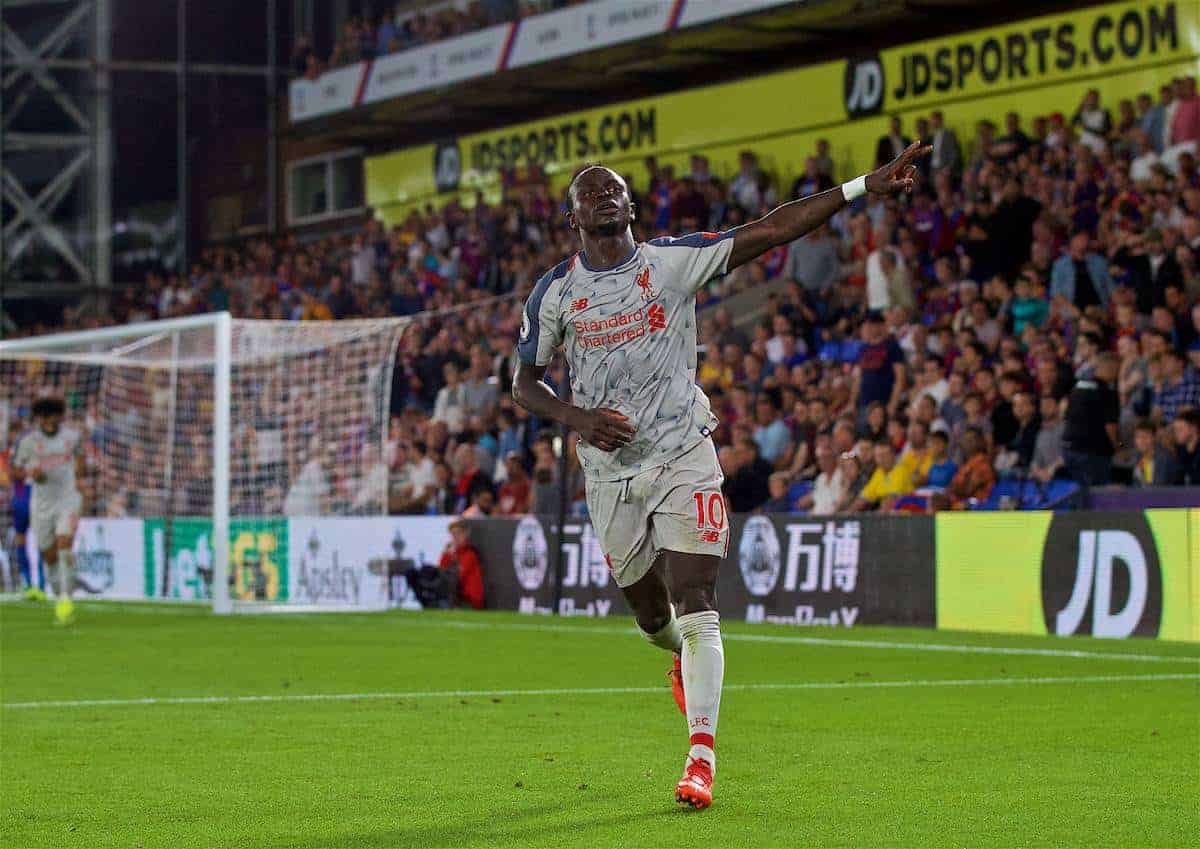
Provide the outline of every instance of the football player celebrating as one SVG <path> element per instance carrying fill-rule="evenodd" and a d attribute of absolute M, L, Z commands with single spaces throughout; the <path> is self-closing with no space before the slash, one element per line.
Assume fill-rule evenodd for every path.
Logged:
<path fill-rule="evenodd" d="M 577 453 L 584 472 L 589 513 L 614 578 L 634 612 L 639 627 L 649 642 L 676 655 L 671 675 L 676 701 L 687 717 L 690 744 L 683 775 L 675 789 L 676 800 L 701 809 L 711 804 L 716 761 L 715 740 L 724 667 L 723 648 L 715 599 L 718 566 L 727 550 L 729 533 L 720 466 L 711 436 L 718 424 L 705 394 L 696 384 L 697 355 L 695 294 L 709 280 L 818 228 L 849 203 L 866 193 L 893 194 L 913 190 L 916 160 L 932 150 L 916 142 L 886 166 L 836 188 L 779 206 L 762 218 L 728 231 L 636 242 L 630 226 L 636 212 L 624 180 L 611 169 L 595 164 L 578 171 L 568 189 L 568 223 L 579 235 L 583 249 L 542 276 L 525 305 L 513 391 L 515 400 L 539 417 L 560 421 L 581 434 Z M 542 379 L 557 350 L 564 352 L 570 367 L 573 403 L 562 402 Z"/>

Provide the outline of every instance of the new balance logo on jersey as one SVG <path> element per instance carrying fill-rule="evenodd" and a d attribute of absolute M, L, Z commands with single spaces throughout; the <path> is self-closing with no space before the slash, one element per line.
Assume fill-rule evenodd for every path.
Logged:
<path fill-rule="evenodd" d="M 701 542 L 713 544 L 720 542 L 720 531 L 711 529 L 700 531 L 699 536 Z"/>
<path fill-rule="evenodd" d="M 641 295 L 642 301 L 647 303 L 653 300 L 657 297 L 657 293 L 653 290 L 650 279 L 650 270 L 647 266 L 639 272 L 635 279 L 635 283 L 642 290 Z"/>
<path fill-rule="evenodd" d="M 578 312 L 587 309 L 588 305 L 588 300 L 586 297 L 577 299 L 571 302 L 570 307 L 570 312 Z"/>
<path fill-rule="evenodd" d="M 647 317 L 650 330 L 651 333 L 666 329 L 666 316 L 664 308 L 658 304 L 652 304 L 647 311 Z"/>

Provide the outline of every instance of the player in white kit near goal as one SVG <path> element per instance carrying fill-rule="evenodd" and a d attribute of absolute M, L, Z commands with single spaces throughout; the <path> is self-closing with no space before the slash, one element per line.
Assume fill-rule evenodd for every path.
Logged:
<path fill-rule="evenodd" d="M 671 676 L 676 702 L 687 718 L 690 746 L 675 800 L 701 809 L 711 804 L 716 761 L 715 740 L 724 664 L 715 591 L 719 563 L 728 549 L 729 529 L 721 487 L 723 480 L 711 435 L 719 424 L 695 378 L 697 364 L 695 294 L 702 285 L 776 246 L 788 243 L 819 227 L 852 200 L 869 191 L 888 195 L 913 189 L 916 159 L 931 150 L 916 143 L 889 165 L 840 187 L 780 206 L 761 219 L 729 231 L 635 242 L 630 226 L 636 212 L 624 180 L 612 170 L 596 164 L 578 171 L 568 189 L 568 224 L 579 233 L 583 249 L 541 277 L 525 305 L 513 393 L 516 401 L 538 416 L 562 422 L 580 433 L 579 460 L 584 472 L 589 513 L 614 578 L 634 612 L 639 628 L 651 643 L 675 654 Z M 562 402 L 543 381 L 545 369 L 560 349 L 570 364 L 573 404 Z"/>
<path fill-rule="evenodd" d="M 65 404 L 60 396 L 45 393 L 31 405 L 35 428 L 21 438 L 14 455 L 13 470 L 17 478 L 33 480 L 30 509 L 31 525 L 42 557 L 48 585 L 58 594 L 55 611 L 59 624 L 68 624 L 75 614 L 71 595 L 74 588 L 73 543 L 82 508 L 82 498 L 76 483 L 82 460 L 82 439 L 79 430 L 63 424 Z"/>

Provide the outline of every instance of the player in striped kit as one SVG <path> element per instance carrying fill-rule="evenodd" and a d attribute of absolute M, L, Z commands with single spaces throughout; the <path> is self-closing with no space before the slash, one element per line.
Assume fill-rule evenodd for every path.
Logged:
<path fill-rule="evenodd" d="M 36 426 L 20 440 L 13 458 L 13 473 L 17 478 L 33 480 L 33 488 L 30 507 L 31 523 L 50 585 L 58 595 L 55 611 L 59 624 L 68 624 L 74 619 L 74 607 L 71 596 L 75 585 L 73 543 L 83 501 L 76 485 L 77 474 L 82 472 L 81 434 L 75 428 L 64 425 L 65 403 L 60 396 L 47 394 L 38 398 L 31 407 Z"/>
<path fill-rule="evenodd" d="M 624 180 L 612 170 L 596 164 L 578 171 L 568 189 L 568 222 L 579 234 L 583 249 L 540 278 L 526 303 L 518 348 L 520 362 L 512 385 L 515 400 L 539 417 L 559 421 L 580 433 L 579 460 L 584 472 L 589 513 L 610 568 L 648 642 L 676 654 L 671 676 L 676 701 L 688 720 L 690 746 L 675 799 L 699 809 L 711 804 L 716 761 L 715 738 L 725 660 L 714 596 L 718 567 L 727 550 L 729 530 L 721 487 L 723 478 L 711 436 L 718 423 L 694 377 L 697 363 L 695 293 L 709 280 L 819 227 L 849 202 L 868 192 L 890 194 L 913 190 L 916 159 L 932 150 L 916 143 L 888 165 L 837 188 L 782 205 L 760 219 L 729 231 L 635 242 L 630 225 L 636 213 Z M 542 379 L 557 350 L 565 354 L 571 371 L 573 403 L 562 402 Z"/>

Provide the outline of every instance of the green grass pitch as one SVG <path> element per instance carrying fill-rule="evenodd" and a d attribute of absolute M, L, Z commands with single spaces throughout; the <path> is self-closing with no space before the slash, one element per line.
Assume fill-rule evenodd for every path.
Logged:
<path fill-rule="evenodd" d="M 1176 847 L 1200 845 L 1200 647 L 1180 644 L 1027 638 L 894 629 L 804 630 L 726 623 L 726 685 L 719 724 L 716 802 L 707 812 L 684 810 L 672 801 L 688 738 L 666 684 L 667 656 L 634 635 L 631 621 L 536 619 L 503 614 L 420 613 L 216 617 L 198 608 L 84 603 L 76 626 L 55 629 L 48 606 L 0 604 L 0 847 L 504 847 L 840 846 L 901 847 Z"/>

